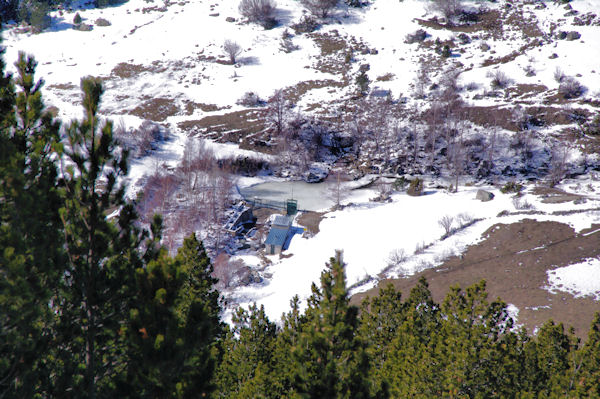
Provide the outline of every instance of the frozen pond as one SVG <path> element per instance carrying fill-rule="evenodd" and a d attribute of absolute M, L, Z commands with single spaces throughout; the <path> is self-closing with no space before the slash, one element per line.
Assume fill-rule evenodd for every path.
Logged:
<path fill-rule="evenodd" d="M 332 198 L 331 190 L 333 183 L 324 182 L 322 183 L 307 183 L 303 181 L 285 181 L 281 182 L 268 182 L 258 184 L 248 187 L 238 189 L 246 200 L 251 200 L 255 198 L 262 200 L 284 202 L 289 199 L 293 199 L 298 201 L 298 209 L 313 211 L 320 211 L 327 210 L 333 206 L 334 202 Z"/>

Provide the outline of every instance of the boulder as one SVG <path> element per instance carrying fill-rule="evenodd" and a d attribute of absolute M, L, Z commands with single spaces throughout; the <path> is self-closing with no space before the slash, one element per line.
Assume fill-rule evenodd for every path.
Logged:
<path fill-rule="evenodd" d="M 303 176 L 304 180 L 308 183 L 318 183 L 323 181 L 328 175 L 328 168 L 324 165 L 319 164 L 315 163 L 309 169 Z"/>
<path fill-rule="evenodd" d="M 479 189 L 476 194 L 476 199 L 477 199 L 483 202 L 491 201 L 494 197 L 494 194 L 485 190 Z"/>

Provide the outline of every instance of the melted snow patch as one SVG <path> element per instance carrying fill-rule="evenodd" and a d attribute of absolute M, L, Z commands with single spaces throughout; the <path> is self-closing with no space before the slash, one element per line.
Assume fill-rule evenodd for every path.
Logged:
<path fill-rule="evenodd" d="M 600 259 L 588 259 L 581 263 L 571 265 L 553 270 L 547 272 L 549 284 L 547 288 L 550 292 L 561 291 L 567 292 L 577 297 L 591 296 L 600 301 Z"/>

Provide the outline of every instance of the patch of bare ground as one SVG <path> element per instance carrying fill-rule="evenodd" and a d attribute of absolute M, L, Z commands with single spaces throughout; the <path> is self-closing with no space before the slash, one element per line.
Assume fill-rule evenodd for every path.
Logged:
<path fill-rule="evenodd" d="M 576 194 L 566 192 L 560 189 L 540 186 L 537 186 L 532 190 L 532 194 L 540 196 L 542 199 L 541 203 L 563 203 L 575 201 L 585 198 L 584 196 Z"/>
<path fill-rule="evenodd" d="M 469 106 L 465 108 L 467 119 L 480 126 L 484 126 L 488 125 L 499 126 L 505 129 L 513 131 L 520 131 L 519 122 L 515 120 L 512 107 L 502 106 Z M 530 106 L 525 102 L 521 103 L 524 108 L 530 122 L 539 125 L 547 126 L 556 125 L 568 125 L 573 122 L 563 108 L 556 107 Z"/>
<path fill-rule="evenodd" d="M 493 57 L 488 58 L 482 62 L 482 67 L 492 66 L 493 65 L 504 64 L 513 61 L 518 57 L 524 54 L 528 50 L 540 46 L 540 40 L 532 40 L 527 43 L 523 45 L 517 50 L 513 51 L 510 53 L 501 57 L 495 58 L 491 58 Z"/>
<path fill-rule="evenodd" d="M 520 83 L 513 86 L 511 86 L 505 89 L 507 95 L 513 98 L 525 99 L 529 98 L 534 97 L 547 91 L 548 87 L 544 85 L 540 84 L 524 84 Z"/>
<path fill-rule="evenodd" d="M 49 85 L 47 87 L 48 89 L 59 90 L 64 90 L 62 91 L 71 90 L 79 90 L 79 88 L 75 85 L 68 83 L 57 83 L 59 84 L 55 84 Z"/>
<path fill-rule="evenodd" d="M 185 113 L 189 116 L 193 114 L 196 109 L 200 109 L 203 112 L 214 112 L 226 109 L 218 106 L 216 104 L 212 104 L 198 103 L 188 100 L 184 100 L 185 106 Z"/>
<path fill-rule="evenodd" d="M 111 75 L 124 79 L 137 77 L 137 75 L 147 72 L 158 73 L 164 72 L 167 68 L 159 61 L 155 61 L 150 65 L 132 64 L 124 62 L 118 64 L 111 70 Z"/>
<path fill-rule="evenodd" d="M 388 73 L 377 77 L 376 80 L 376 81 L 383 82 L 387 82 L 392 80 L 395 76 L 393 73 Z"/>
<path fill-rule="evenodd" d="M 317 234 L 320 230 L 319 229 L 320 222 L 323 220 L 324 212 L 312 212 L 303 212 L 297 219 L 297 223 L 305 228 L 305 236 L 313 236 Z"/>
<path fill-rule="evenodd" d="M 351 301 L 358 303 L 367 296 L 376 296 L 379 289 L 391 283 L 406 296 L 415 285 L 421 276 L 427 278 L 434 300 L 441 302 L 451 286 L 456 284 L 465 287 L 481 280 L 486 280 L 490 299 L 500 298 L 508 303 L 514 304 L 519 310 L 517 322 L 525 327 L 531 333 L 549 319 L 564 323 L 569 326 L 573 326 L 578 337 L 586 338 L 594 313 L 600 309 L 600 303 L 590 298 L 576 298 L 571 294 L 560 292 L 552 293 L 543 288 L 548 284 L 546 271 L 600 256 L 600 225 L 595 225 L 591 229 L 577 233 L 568 225 L 555 222 L 541 222 L 529 219 L 525 219 L 517 223 L 494 225 L 483 234 L 484 239 L 481 243 L 469 247 L 462 257 L 453 257 L 437 268 L 429 269 L 408 278 L 384 280 L 375 288 L 354 296 Z"/>
<path fill-rule="evenodd" d="M 220 115 L 213 115 L 207 116 L 199 120 L 191 120 L 178 123 L 178 127 L 191 135 L 198 135 L 215 140 L 237 142 L 247 136 L 261 132 L 265 130 L 264 114 L 265 110 L 255 109 L 249 109 L 247 110 L 237 111 Z"/>
<path fill-rule="evenodd" d="M 534 13 L 530 12 L 525 14 L 523 4 L 514 3 L 516 5 L 506 10 L 506 15 L 504 19 L 504 24 L 506 28 L 511 27 L 517 32 L 522 34 L 522 38 L 542 38 L 544 35 L 538 25 L 538 21 Z"/>
<path fill-rule="evenodd" d="M 422 26 L 428 28 L 438 30 L 447 30 L 455 32 L 471 33 L 480 32 L 486 32 L 492 36 L 498 38 L 502 36 L 502 20 L 500 12 L 496 10 L 489 10 L 481 13 L 476 16 L 476 21 L 471 23 L 458 25 L 451 25 L 444 23 L 440 23 L 436 17 L 426 20 L 416 18 L 415 21 Z"/>
<path fill-rule="evenodd" d="M 342 88 L 346 86 L 345 82 L 331 79 L 326 79 L 324 80 L 310 80 L 301 82 L 293 86 L 284 89 L 284 96 L 292 103 L 297 103 L 305 94 L 311 90 L 316 89 L 327 87 L 333 87 Z"/>
<path fill-rule="evenodd" d="M 128 113 L 140 117 L 140 118 L 157 122 L 163 122 L 169 117 L 178 114 L 180 111 L 179 107 L 175 105 L 173 99 L 167 98 L 162 98 L 152 98 L 146 100 Z"/>

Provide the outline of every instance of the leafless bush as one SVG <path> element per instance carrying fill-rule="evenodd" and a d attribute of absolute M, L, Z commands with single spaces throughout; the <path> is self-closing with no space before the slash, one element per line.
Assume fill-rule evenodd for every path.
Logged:
<path fill-rule="evenodd" d="M 280 89 L 275 91 L 273 95 L 267 102 L 267 119 L 271 124 L 274 129 L 276 134 L 279 135 L 284 131 L 285 125 L 286 120 L 289 113 L 289 102 L 285 96 L 284 91 Z"/>
<path fill-rule="evenodd" d="M 426 31 L 422 29 L 418 29 L 418 30 L 411 34 L 407 34 L 405 38 L 405 43 L 410 44 L 424 41 L 427 36 L 427 32 Z"/>
<path fill-rule="evenodd" d="M 319 27 L 319 23 L 317 21 L 314 17 L 308 15 L 304 15 L 297 23 L 291 25 L 292 28 L 297 34 L 302 33 L 310 33 L 314 31 Z"/>
<path fill-rule="evenodd" d="M 224 53 L 229 57 L 231 64 L 235 64 L 236 62 L 237 57 L 242 53 L 242 47 L 236 42 L 231 41 L 229 40 L 225 40 L 223 47 Z"/>
<path fill-rule="evenodd" d="M 446 215 L 445 214 L 438 222 L 439 225 L 444 229 L 446 237 L 450 235 L 453 229 L 453 225 L 454 219 L 452 216 Z"/>
<path fill-rule="evenodd" d="M 505 73 L 500 70 L 496 70 L 494 71 L 489 73 L 487 76 L 491 78 L 491 80 L 490 84 L 492 88 L 497 89 L 503 89 L 509 86 L 512 82 L 512 80 Z"/>
<path fill-rule="evenodd" d="M 465 212 L 458 214 L 458 219 L 459 219 L 462 226 L 467 225 L 472 222 L 473 222 L 474 219 L 472 215 Z"/>
<path fill-rule="evenodd" d="M 478 89 L 479 88 L 479 84 L 475 82 L 468 82 L 464 87 L 465 90 L 469 91 L 473 91 Z"/>
<path fill-rule="evenodd" d="M 512 200 L 514 208 L 518 210 L 529 210 L 534 209 L 534 206 L 525 199 L 521 197 L 517 196 L 514 196 Z"/>
<path fill-rule="evenodd" d="M 432 11 L 441 13 L 450 23 L 451 19 L 459 15 L 463 12 L 464 7 L 461 0 L 433 0 L 430 7 Z"/>
<path fill-rule="evenodd" d="M 115 135 L 117 139 L 124 148 L 127 149 L 134 158 L 142 157 L 148 154 L 153 150 L 157 148 L 157 143 L 165 139 L 165 134 L 163 129 L 156 123 L 149 121 L 145 121 L 136 129 L 127 129 L 123 121 L 122 120 L 115 130 Z"/>
<path fill-rule="evenodd" d="M 232 259 L 226 253 L 222 252 L 215 258 L 214 263 L 213 277 L 219 280 L 216 285 L 217 288 L 222 290 L 228 288 L 243 276 L 249 269 L 241 259 Z"/>
<path fill-rule="evenodd" d="M 426 245 L 424 242 L 419 242 L 421 243 L 417 243 L 415 249 L 414 254 L 417 255 L 422 254 L 424 253 L 427 246 Z"/>
<path fill-rule="evenodd" d="M 240 14 L 247 18 L 251 22 L 258 22 L 266 28 L 273 27 L 276 23 L 273 16 L 276 9 L 276 3 L 272 0 L 242 0 L 238 7 Z"/>
<path fill-rule="evenodd" d="M 536 71 L 534 66 L 531 64 L 529 64 L 524 67 L 524 71 L 527 77 L 531 77 L 536 75 Z"/>
<path fill-rule="evenodd" d="M 291 53 L 291 52 L 299 49 L 299 46 L 294 44 L 292 40 L 292 35 L 286 28 L 282 34 L 282 37 L 280 43 L 280 49 L 286 53 Z"/>
<path fill-rule="evenodd" d="M 390 268 L 398 267 L 399 266 L 406 261 L 408 257 L 404 249 L 394 249 L 389 253 L 387 261 L 387 266 Z"/>
<path fill-rule="evenodd" d="M 240 99 L 236 101 L 236 104 L 248 107 L 256 107 L 264 105 L 265 101 L 260 98 L 256 93 L 252 92 L 246 92 Z"/>
<path fill-rule="evenodd" d="M 337 5 L 338 0 L 301 0 L 302 5 L 312 14 L 316 17 L 326 18 L 330 13 Z"/>
<path fill-rule="evenodd" d="M 566 76 L 564 72 L 558 67 L 557 66 L 553 74 L 553 77 L 556 82 L 560 84 Z"/>
<path fill-rule="evenodd" d="M 558 92 L 566 99 L 578 98 L 584 93 L 585 89 L 583 85 L 581 85 L 579 81 L 572 77 L 565 77 L 562 81 L 559 86 Z"/>

